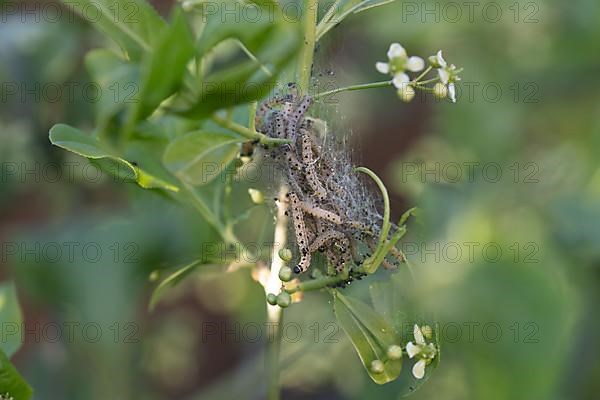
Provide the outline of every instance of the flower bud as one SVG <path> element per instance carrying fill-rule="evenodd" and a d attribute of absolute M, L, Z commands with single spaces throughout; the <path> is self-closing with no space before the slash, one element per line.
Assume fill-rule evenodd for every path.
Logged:
<path fill-rule="evenodd" d="M 150 282 L 157 282 L 160 277 L 160 272 L 159 270 L 155 270 L 151 272 L 148 278 Z"/>
<path fill-rule="evenodd" d="M 436 55 L 433 55 L 427 58 L 430 64 L 433 68 L 441 68 L 442 66 L 439 62 L 439 61 Z"/>
<path fill-rule="evenodd" d="M 434 96 L 440 99 L 446 98 L 448 94 L 448 90 L 447 86 L 440 82 L 439 82 L 437 83 L 436 83 L 433 89 L 434 91 Z"/>
<path fill-rule="evenodd" d="M 421 327 L 421 331 L 423 335 L 426 339 L 431 340 L 433 336 L 433 330 L 430 325 L 425 325 Z"/>
<path fill-rule="evenodd" d="M 271 305 L 276 305 L 277 303 L 277 297 L 275 294 L 271 293 L 269 293 L 266 298 L 267 302 Z"/>
<path fill-rule="evenodd" d="M 195 5 L 193 1 L 184 1 L 182 4 L 182 6 L 183 10 L 188 12 L 193 10 Z"/>
<path fill-rule="evenodd" d="M 290 249 L 286 248 L 282 248 L 284 249 L 280 249 L 278 253 L 279 257 L 284 261 L 287 262 L 291 261 L 292 257 L 292 253 Z"/>
<path fill-rule="evenodd" d="M 380 360 L 374 360 L 371 362 L 370 369 L 373 373 L 379 374 L 384 372 L 384 365 L 382 361 Z"/>
<path fill-rule="evenodd" d="M 277 296 L 277 305 L 278 305 L 283 308 L 289 307 L 291 303 L 291 298 L 290 294 L 284 291 Z"/>
<path fill-rule="evenodd" d="M 278 275 L 280 280 L 284 282 L 289 282 L 292 278 L 292 272 L 291 268 L 287 267 L 288 266 L 283 266 L 280 270 Z"/>
<path fill-rule="evenodd" d="M 401 100 L 408 103 L 409 102 L 415 97 L 415 91 L 413 87 L 408 85 L 404 85 L 399 89 L 398 89 L 397 93 Z"/>
<path fill-rule="evenodd" d="M 387 355 L 389 359 L 394 360 L 398 360 L 402 358 L 402 348 L 398 345 L 392 345 L 388 347 L 387 351 Z"/>
<path fill-rule="evenodd" d="M 253 203 L 258 205 L 264 203 L 264 196 L 261 191 L 255 189 L 249 188 L 248 191 L 249 194 Z"/>

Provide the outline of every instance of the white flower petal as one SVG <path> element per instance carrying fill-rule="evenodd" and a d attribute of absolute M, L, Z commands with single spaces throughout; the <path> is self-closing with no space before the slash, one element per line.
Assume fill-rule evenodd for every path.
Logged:
<path fill-rule="evenodd" d="M 442 83 L 446 84 L 449 82 L 450 76 L 449 72 L 446 69 L 442 68 L 440 69 L 438 69 L 438 74 Z"/>
<path fill-rule="evenodd" d="M 419 327 L 416 323 L 414 326 L 413 333 L 417 344 L 423 345 L 425 344 L 425 340 L 420 328 Z"/>
<path fill-rule="evenodd" d="M 388 59 L 392 60 L 390 59 L 401 57 L 406 57 L 407 55 L 406 50 L 398 43 L 394 43 L 392 44 L 391 44 L 387 53 Z"/>
<path fill-rule="evenodd" d="M 409 358 L 412 358 L 420 352 L 420 348 L 411 342 L 408 342 L 407 346 L 406 347 L 407 354 L 409 355 Z"/>
<path fill-rule="evenodd" d="M 444 68 L 448 65 L 447 64 L 442 55 L 442 50 L 439 50 L 436 55 L 437 61 L 440 66 Z"/>
<path fill-rule="evenodd" d="M 407 74 L 403 73 L 399 73 L 395 75 L 393 80 L 393 84 L 396 88 L 401 89 L 406 86 L 410 80 L 409 76 Z"/>
<path fill-rule="evenodd" d="M 388 63 L 381 62 L 377 62 L 375 65 L 377 71 L 383 74 L 388 74 L 390 70 L 389 65 Z"/>
<path fill-rule="evenodd" d="M 456 96 L 455 85 L 452 83 L 448 85 L 448 91 L 449 97 L 453 103 L 456 103 Z"/>
<path fill-rule="evenodd" d="M 423 70 L 425 66 L 425 62 L 424 61 L 421 57 L 413 56 L 408 59 L 408 60 L 406 64 L 406 68 L 411 71 L 413 72 L 417 72 Z"/>
<path fill-rule="evenodd" d="M 418 379 L 422 379 L 424 377 L 425 373 L 426 362 L 424 359 L 420 360 L 413 366 L 412 371 L 414 377 Z"/>

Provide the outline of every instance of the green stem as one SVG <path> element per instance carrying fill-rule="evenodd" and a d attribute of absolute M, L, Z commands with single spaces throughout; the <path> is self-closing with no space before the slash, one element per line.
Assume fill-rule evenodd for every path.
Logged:
<path fill-rule="evenodd" d="M 414 83 L 416 83 L 431 71 L 432 67 L 430 66 L 422 72 L 418 77 L 413 80 Z"/>
<path fill-rule="evenodd" d="M 269 323 L 271 323 L 275 334 L 272 338 L 268 338 L 266 358 L 265 359 L 265 368 L 267 376 L 267 398 L 270 400 L 278 400 L 280 396 L 279 369 L 279 364 L 281 341 L 282 337 L 281 326 L 283 315 L 283 309 L 278 306 L 267 305 L 267 315 Z M 285 200 L 288 189 L 284 184 L 279 189 L 277 208 L 276 220 L 271 259 L 271 266 L 268 280 L 264 283 L 265 294 L 274 293 L 280 290 L 281 284 L 279 277 L 279 273 L 284 264 L 282 259 L 279 256 L 279 251 L 286 246 L 287 239 L 288 219 L 286 215 L 287 206 Z"/>
<path fill-rule="evenodd" d="M 239 40 L 237 40 L 237 42 L 242 51 L 253 61 L 257 63 L 259 67 L 267 76 L 272 77 L 273 73 L 269 70 L 267 66 L 260 62 L 256 56 Z"/>
<path fill-rule="evenodd" d="M 288 288 L 284 290 L 290 294 L 298 292 L 303 292 L 314 291 L 326 288 L 348 280 L 350 274 L 348 270 L 333 276 L 324 276 L 302 282 L 294 287 Z M 366 273 L 365 269 L 361 267 L 353 268 L 353 274 L 362 273 Z"/>
<path fill-rule="evenodd" d="M 287 139 L 271 138 L 265 135 L 235 122 L 222 117 L 217 114 L 213 114 L 211 118 L 214 122 L 221 126 L 239 134 L 242 136 L 252 140 L 258 140 L 261 144 L 270 145 L 277 145 L 281 144 L 290 143 L 290 140 Z"/>
<path fill-rule="evenodd" d="M 265 361 L 266 363 L 265 367 L 267 376 L 267 400 L 280 400 L 279 369 L 280 352 L 282 339 L 282 331 L 281 327 L 282 319 L 282 314 L 280 314 L 278 321 L 274 322 L 272 326 L 273 337 L 269 338 Z"/>
<path fill-rule="evenodd" d="M 332 6 L 330 7 L 317 26 L 317 33 L 319 32 L 321 24 L 328 22 L 334 14 L 338 7 L 341 2 L 341 0 L 336 0 Z"/>
<path fill-rule="evenodd" d="M 317 17 L 318 5 L 318 0 L 305 0 L 304 7 L 304 41 L 299 58 L 296 72 L 297 76 L 297 82 L 300 92 L 308 92 L 309 88 L 314 52 Z M 267 387 L 267 400 L 280 400 L 279 365 L 279 358 L 282 336 L 281 328 L 282 312 L 281 308 L 276 309 L 271 308 L 269 315 L 269 322 L 274 323 L 275 335 L 268 344 L 266 359 Z M 285 245 L 285 224 L 287 224 L 287 220 L 284 214 L 284 208 L 283 206 L 278 209 L 277 222 L 275 232 L 276 237 L 273 249 L 272 264 L 270 274 L 274 281 L 278 280 L 277 275 L 280 267 L 279 258 L 277 254 L 277 249 Z M 279 233 L 284 240 L 276 240 Z M 280 196 L 282 196 L 285 190 L 282 186 Z M 255 133 L 246 128 L 253 136 Z M 270 290 L 267 284 L 266 291 Z M 278 203 L 284 204 L 284 201 Z"/>
<path fill-rule="evenodd" d="M 437 77 L 425 81 L 417 82 L 416 83 L 417 88 L 419 86 L 424 85 L 435 82 L 439 81 L 440 79 L 441 78 Z"/>
<path fill-rule="evenodd" d="M 316 100 L 317 98 L 329 96 L 334 94 L 346 91 L 365 90 L 363 89 L 377 88 L 384 87 L 392 85 L 393 81 L 390 80 L 386 81 L 375 82 L 366 84 L 360 84 L 354 85 L 338 88 L 328 91 L 319 93 L 313 96 Z"/>
<path fill-rule="evenodd" d="M 316 30 L 317 41 L 319 40 L 325 30 L 325 27 L 329 24 L 331 19 L 335 13 L 338 7 L 341 2 L 341 0 L 336 0 L 334 3 L 328 10 L 317 25 Z"/>
<path fill-rule="evenodd" d="M 258 103 L 259 102 L 255 101 L 253 102 L 252 102 L 249 108 L 249 120 L 248 125 L 249 123 L 249 129 L 254 132 L 256 132 L 255 116 L 257 111 Z"/>
<path fill-rule="evenodd" d="M 390 221 L 390 212 L 389 197 L 387 189 L 379 177 L 372 171 L 365 167 L 357 167 L 356 171 L 364 173 L 370 176 L 375 182 L 379 188 L 382 194 L 384 205 L 384 213 L 380 236 L 378 240 L 377 248 L 372 256 L 365 261 L 365 268 L 367 273 L 371 274 L 376 271 L 389 248 L 386 249 L 386 245 L 389 231 L 391 226 Z"/>
<path fill-rule="evenodd" d="M 304 25 L 304 41 L 300 56 L 297 74 L 298 74 L 298 86 L 301 92 L 308 92 L 310 83 L 311 73 L 313 63 L 314 51 L 316 39 L 316 30 L 318 6 L 318 0 L 305 0 L 303 10 L 305 15 L 303 23 Z"/>
<path fill-rule="evenodd" d="M 207 222 L 210 225 L 216 230 L 227 244 L 232 244 L 241 243 L 232 231 L 217 218 L 204 201 L 196 192 L 193 187 L 186 182 L 182 177 L 180 180 L 181 186 L 187 194 L 188 194 L 194 205 L 200 214 Z"/>

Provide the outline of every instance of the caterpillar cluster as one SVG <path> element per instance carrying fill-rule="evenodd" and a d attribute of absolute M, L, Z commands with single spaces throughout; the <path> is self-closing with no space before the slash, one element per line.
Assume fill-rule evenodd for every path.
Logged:
<path fill-rule="evenodd" d="M 369 189 L 355 171 L 347 152 L 342 145 L 328 138 L 316 120 L 306 116 L 312 101 L 311 96 L 299 96 L 296 86 L 292 83 L 287 85 L 289 92 L 283 96 L 276 96 L 264 103 L 258 108 L 255 118 L 256 129 L 272 138 L 289 139 L 290 143 L 267 149 L 267 156 L 273 159 L 284 182 L 289 189 L 286 198 L 297 247 L 298 261 L 293 271 L 299 274 L 308 270 L 315 252 L 321 252 L 338 273 L 347 269 L 353 278 L 352 267 L 362 264 L 362 256 L 369 248 L 374 249 L 381 229 L 382 219 Z M 390 269 L 402 261 L 401 253 L 393 250 L 383 264 Z"/>

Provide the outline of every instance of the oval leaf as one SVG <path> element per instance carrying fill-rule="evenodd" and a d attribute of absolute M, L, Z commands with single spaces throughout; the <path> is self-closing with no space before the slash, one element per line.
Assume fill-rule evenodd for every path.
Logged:
<path fill-rule="evenodd" d="M 282 70 L 293 58 L 301 43 L 301 34 L 297 26 L 277 21 L 271 25 L 267 31 L 262 31 L 263 25 L 238 21 L 229 25 L 221 27 L 217 24 L 215 36 L 205 35 L 200 39 L 198 51 L 202 52 L 214 45 L 218 41 L 229 38 L 235 38 L 245 45 L 251 55 L 250 59 L 209 73 L 203 80 L 199 89 L 199 93 L 193 104 L 187 106 L 177 111 L 181 115 L 191 118 L 201 119 L 220 109 L 247 103 L 262 98 L 276 87 L 278 75 Z M 268 73 L 263 69 L 268 66 Z M 246 32 L 243 36 L 240 32 Z"/>
<path fill-rule="evenodd" d="M 139 103 L 139 65 L 127 62 L 111 51 L 104 49 L 97 49 L 88 52 L 85 58 L 85 64 L 93 80 L 98 86 L 99 93 L 98 100 L 95 104 L 98 125 L 97 129 L 101 131 L 105 129 L 110 119 L 112 118 L 125 108 L 130 103 Z"/>
<path fill-rule="evenodd" d="M 2 325 L 3 339 L 0 343 L 0 349 L 10 357 L 19 349 L 22 344 L 22 312 L 17 299 L 16 290 L 13 282 L 4 282 L 0 284 L 0 324 Z"/>
<path fill-rule="evenodd" d="M 215 179 L 235 157 L 239 151 L 239 143 L 248 140 L 239 136 L 222 132 L 201 130 L 188 133 L 176 139 L 168 145 L 163 156 L 163 163 L 171 172 L 194 185 L 204 185 Z"/>
<path fill-rule="evenodd" d="M 58 124 L 50 129 L 50 140 L 52 144 L 87 158 L 104 170 L 122 179 L 134 181 L 140 186 L 145 189 L 162 189 L 174 191 L 179 191 L 178 187 L 152 175 L 120 157 L 115 155 L 101 143 L 98 139 L 88 135 L 77 129 L 63 124 Z"/>
<path fill-rule="evenodd" d="M 402 364 L 402 359 L 390 361 L 387 357 L 387 348 L 392 345 L 401 345 L 393 329 L 382 316 L 361 301 L 336 293 L 334 297 L 334 311 L 338 321 L 350 339 L 371 379 L 378 384 L 383 384 L 393 381 L 400 375 Z M 371 367 L 373 361 L 378 360 L 383 362 L 383 372 L 374 372 Z"/>
<path fill-rule="evenodd" d="M 196 260 L 185 266 L 179 269 L 170 275 L 161 282 L 154 290 L 151 296 L 148 307 L 149 311 L 152 311 L 158 302 L 162 297 L 166 291 L 168 289 L 174 286 L 178 283 L 184 278 L 192 272 L 193 272 L 195 268 L 201 264 L 202 260 Z"/>
<path fill-rule="evenodd" d="M 31 399 L 33 391 L 32 389 L 14 367 L 4 353 L 0 350 L 0 393 L 5 396 L 8 392 L 8 398 L 13 398 L 16 400 L 27 400 Z"/>
<path fill-rule="evenodd" d="M 98 11 L 98 17 L 88 18 L 96 28 L 116 42 L 127 54 L 130 59 L 139 60 L 145 52 L 149 51 L 156 42 L 165 28 L 165 22 L 148 2 L 144 0 L 81 0 L 74 2 L 64 2 L 85 18 L 90 9 Z"/>
<path fill-rule="evenodd" d="M 375 282 L 370 285 L 370 293 L 375 310 L 381 314 L 394 328 L 402 343 L 414 342 L 413 331 L 413 324 L 424 325 L 428 319 L 424 318 L 421 313 L 417 312 L 418 306 L 411 298 L 413 281 L 409 271 L 402 268 L 398 273 L 393 274 L 389 280 Z M 425 375 L 423 379 L 417 379 L 412 375 L 412 370 L 415 360 L 406 361 L 410 364 L 403 370 L 394 386 L 394 392 L 403 397 L 414 392 L 428 380 L 439 364 L 440 358 L 439 327 L 434 324 L 429 324 L 434 330 L 434 341 L 439 353 L 425 369 Z"/>
<path fill-rule="evenodd" d="M 133 125 L 138 120 L 148 116 L 166 99 L 174 93 L 181 86 L 186 69 L 186 65 L 194 53 L 194 44 L 192 40 L 192 36 L 183 13 L 176 9 L 172 23 L 162 36 L 154 50 L 146 56 L 141 66 L 141 80 L 139 101 L 132 104 L 129 124 Z"/>

